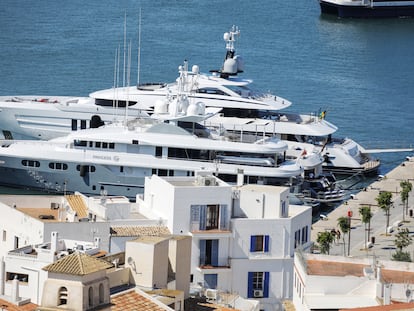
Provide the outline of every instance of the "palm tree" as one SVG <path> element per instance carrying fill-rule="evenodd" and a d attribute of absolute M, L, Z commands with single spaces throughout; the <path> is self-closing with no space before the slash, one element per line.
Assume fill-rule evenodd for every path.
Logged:
<path fill-rule="evenodd" d="M 338 218 L 338 227 L 339 227 L 342 234 L 344 249 L 344 256 L 346 255 L 345 236 L 345 234 L 349 234 L 350 228 L 350 221 L 349 217 L 344 217 L 344 216 Z M 349 250 L 348 252 L 348 257 L 349 255 Z M 349 242 L 350 244 L 350 241 Z"/>
<path fill-rule="evenodd" d="M 317 238 L 317 242 L 320 246 L 320 250 L 322 254 L 329 254 L 330 247 L 332 243 L 334 240 L 334 236 L 331 232 L 327 231 L 323 231 L 325 232 L 319 232 Z"/>
<path fill-rule="evenodd" d="M 393 203 L 391 199 L 392 199 L 392 193 L 388 191 L 382 191 L 384 192 L 380 192 L 376 199 L 380 208 L 383 210 L 384 210 L 386 218 L 386 228 L 385 232 L 386 236 L 388 234 L 387 230 L 389 226 L 390 210 L 391 207 Z"/>
<path fill-rule="evenodd" d="M 408 211 L 408 202 L 409 192 L 413 191 L 412 190 L 412 184 L 408 180 L 406 181 L 402 181 L 401 180 L 400 185 L 402 189 L 400 193 L 402 202 L 403 204 L 403 221 L 405 221 L 405 215 Z"/>
<path fill-rule="evenodd" d="M 373 216 L 371 209 L 369 206 L 363 206 L 359 208 L 359 213 L 361 216 L 361 220 L 364 224 L 365 228 L 365 248 L 370 238 L 370 225 L 371 219 Z M 368 224 L 368 231 L 367 229 L 367 223 Z"/>
<path fill-rule="evenodd" d="M 409 246 L 412 242 L 412 238 L 408 229 L 409 228 L 404 228 L 406 229 L 399 229 L 398 232 L 395 237 L 394 243 L 398 250 L 397 249 L 396 253 L 392 254 L 392 260 L 398 261 L 402 261 L 411 262 L 411 257 L 409 252 L 404 252 L 403 249 Z"/>

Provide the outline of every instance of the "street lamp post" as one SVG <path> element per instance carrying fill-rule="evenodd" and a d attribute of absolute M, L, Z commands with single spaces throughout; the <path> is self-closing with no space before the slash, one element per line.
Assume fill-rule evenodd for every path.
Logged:
<path fill-rule="evenodd" d="M 348 218 L 348 256 L 350 256 L 350 249 L 351 233 L 351 220 L 353 213 L 351 210 L 348 210 L 347 214 Z"/>

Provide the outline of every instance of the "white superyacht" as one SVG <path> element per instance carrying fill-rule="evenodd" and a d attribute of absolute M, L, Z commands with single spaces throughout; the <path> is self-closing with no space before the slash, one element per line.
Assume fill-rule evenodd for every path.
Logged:
<path fill-rule="evenodd" d="M 145 178 L 156 174 L 162 176 L 189 176 L 205 169 L 230 182 L 236 182 L 241 175 L 246 183 L 280 184 L 289 185 L 300 181 L 304 171 L 298 159 L 287 160 L 285 153 L 288 148 L 285 142 L 275 139 L 269 139 L 256 143 L 246 143 L 210 138 L 208 132 L 194 123 L 201 111 L 199 106 L 174 105 L 175 112 L 185 108 L 190 114 L 167 117 L 168 122 L 164 122 L 161 118 L 139 118 L 126 122 L 117 122 L 101 127 L 72 132 L 68 135 L 45 141 L 37 140 L 3 141 L 0 150 L 0 185 L 61 193 L 78 191 L 90 195 L 98 195 L 103 193 L 126 196 L 132 199 L 143 190 Z"/>
<path fill-rule="evenodd" d="M 149 84 L 123 87 L 116 87 L 91 93 L 89 97 L 35 96 L 0 96 L 0 129 L 5 139 L 41 139 L 45 140 L 61 136 L 75 130 L 95 127 L 127 117 L 131 119 L 154 114 L 155 103 L 166 100 L 174 100 L 179 92 L 185 93 L 190 102 L 196 104 L 201 102 L 207 107 L 221 107 L 221 113 L 203 124 L 221 128 L 231 132 L 245 135 L 260 132 L 267 136 L 273 136 L 290 141 L 295 144 L 300 143 L 308 153 L 317 152 L 324 158 L 324 170 L 342 173 L 376 173 L 380 164 L 378 160 L 372 160 L 364 148 L 349 138 L 336 138 L 332 136 L 338 128 L 318 115 L 303 115 L 281 112 L 281 110 L 290 106 L 291 102 L 281 97 L 256 91 L 252 87 L 252 80 L 238 78 L 237 74 L 243 71 L 243 63 L 241 58 L 235 54 L 234 44 L 240 32 L 237 27 L 233 27 L 230 32 L 225 33 L 224 38 L 226 42 L 226 57 L 222 68 L 210 74 L 202 74 L 197 66 L 193 66 L 190 72 L 187 63 L 179 67 L 179 76 L 174 83 Z"/>

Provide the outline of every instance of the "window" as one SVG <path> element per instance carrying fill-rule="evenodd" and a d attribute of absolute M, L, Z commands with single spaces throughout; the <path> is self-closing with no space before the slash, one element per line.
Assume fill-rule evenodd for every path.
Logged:
<path fill-rule="evenodd" d="M 219 240 L 217 239 L 211 239 L 207 240 L 200 240 L 199 242 L 200 254 L 200 266 L 218 266 L 218 258 L 219 244 Z"/>
<path fill-rule="evenodd" d="M 23 166 L 28 167 L 40 167 L 40 163 L 39 161 L 27 160 L 22 160 L 22 162 L 21 162 Z"/>
<path fill-rule="evenodd" d="M 72 131 L 76 131 L 77 129 L 77 120 L 73 119 L 71 121 L 71 125 Z"/>
<path fill-rule="evenodd" d="M 75 140 L 74 142 L 74 146 L 78 146 L 85 147 L 87 146 L 87 141 L 81 140 Z"/>
<path fill-rule="evenodd" d="M 267 235 L 253 235 L 255 236 L 251 236 L 250 243 L 250 252 L 268 252 L 269 250 L 269 236 Z"/>
<path fill-rule="evenodd" d="M 7 233 L 6 230 L 3 230 L 3 241 L 6 241 L 7 237 Z"/>
<path fill-rule="evenodd" d="M 65 305 L 67 304 L 68 296 L 68 291 L 66 287 L 60 287 L 58 293 L 58 298 L 59 300 L 58 305 Z"/>
<path fill-rule="evenodd" d="M 295 231 L 295 237 L 294 244 L 294 248 L 297 248 L 300 244 L 300 230 L 296 230 L 298 231 Z"/>
<path fill-rule="evenodd" d="M 65 163 L 56 163 L 52 162 L 48 164 L 50 169 L 59 170 L 66 170 L 68 169 L 68 165 Z"/>
<path fill-rule="evenodd" d="M 204 277 L 204 282 L 205 287 L 211 289 L 215 289 L 217 288 L 218 276 L 217 274 L 205 274 Z"/>
<path fill-rule="evenodd" d="M 162 147 L 158 147 L 160 146 L 156 147 L 155 154 L 156 157 L 162 157 Z"/>
<path fill-rule="evenodd" d="M 282 208 L 282 212 L 281 210 L 282 217 L 287 217 L 287 214 L 286 201 L 282 201 L 281 206 Z"/>
<path fill-rule="evenodd" d="M 76 170 L 79 171 L 84 174 L 84 173 L 89 172 L 94 172 L 96 171 L 96 167 L 95 166 L 81 165 L 77 165 Z"/>
<path fill-rule="evenodd" d="M 99 286 L 99 302 L 100 304 L 104 303 L 104 287 L 102 283 Z"/>
<path fill-rule="evenodd" d="M 308 242 L 308 226 L 306 226 L 302 228 L 302 236 L 301 243 L 304 244 Z"/>
<path fill-rule="evenodd" d="M 7 271 L 6 276 L 7 281 L 11 281 L 15 279 L 19 280 L 19 282 L 23 282 L 27 283 L 29 280 L 29 276 L 28 274 L 16 273 L 12 272 L 8 272 Z"/>
<path fill-rule="evenodd" d="M 270 273 L 268 272 L 248 272 L 248 290 L 247 297 L 250 298 L 265 298 L 269 297 L 269 281 Z"/>
<path fill-rule="evenodd" d="M 206 230 L 218 229 L 219 227 L 219 222 L 218 224 L 219 218 L 219 206 L 217 205 L 207 205 L 206 224 Z"/>
<path fill-rule="evenodd" d="M 227 205 L 219 205 L 192 205 L 191 208 L 190 226 L 192 231 L 207 230 L 219 229 L 220 230 L 228 230 L 227 209 Z"/>
<path fill-rule="evenodd" d="M 90 286 L 88 292 L 88 299 L 89 307 L 92 307 L 93 305 L 93 288 L 94 287 Z"/>

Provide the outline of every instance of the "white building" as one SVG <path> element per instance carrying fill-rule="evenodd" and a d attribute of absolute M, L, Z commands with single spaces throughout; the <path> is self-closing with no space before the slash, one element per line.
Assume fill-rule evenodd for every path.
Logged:
<path fill-rule="evenodd" d="M 393 302 L 410 302 L 414 297 L 412 292 L 414 288 L 414 264 L 406 262 L 386 261 L 377 261 L 373 258 L 354 258 L 314 254 L 299 253 L 295 254 L 294 269 L 294 282 L 293 303 L 297 311 L 324 310 L 335 310 L 389 305 Z M 413 306 L 405 310 L 411 309 Z"/>
<path fill-rule="evenodd" d="M 53 263 L 59 258 L 67 255 L 78 250 L 83 253 L 96 256 L 101 252 L 100 247 L 99 238 L 95 238 L 95 242 L 66 240 L 59 239 L 57 232 L 52 232 L 49 238 L 50 242 L 40 244 L 33 246 L 25 246 L 11 251 L 4 257 L 0 260 L 0 298 L 10 301 L 18 305 L 30 301 L 36 304 L 40 304 L 41 300 L 44 282 L 47 280 L 47 273 L 41 268 Z"/>
<path fill-rule="evenodd" d="M 129 200 L 124 197 L 86 197 L 79 193 L 74 195 L 58 196 L 42 195 L 38 196 L 28 195 L 0 195 L 0 211 L 2 215 L 0 219 L 0 256 L 4 256 L 11 250 L 26 246 L 44 243 L 49 241 L 52 232 L 58 232 L 62 238 L 76 240 L 88 240 L 93 241 L 95 237 L 99 237 L 101 242 L 101 248 L 106 251 L 110 251 L 110 227 L 118 225 L 157 225 L 157 221 L 142 220 L 140 216 L 132 213 Z"/>
<path fill-rule="evenodd" d="M 161 219 L 172 233 L 192 236 L 192 249 L 191 270 L 193 291 L 203 291 L 208 288 L 208 292 L 214 299 L 215 293 L 226 292 L 235 293 L 245 298 L 259 299 L 263 310 L 276 310 L 281 308 L 281 300 L 292 297 L 293 271 L 293 257 L 295 248 L 300 247 L 305 250 L 310 248 L 311 207 L 303 206 L 289 206 L 289 189 L 284 187 L 249 185 L 234 187 L 205 172 L 195 177 L 162 177 L 154 176 L 146 179 L 144 196 L 136 198 L 140 213 L 150 218 Z"/>

